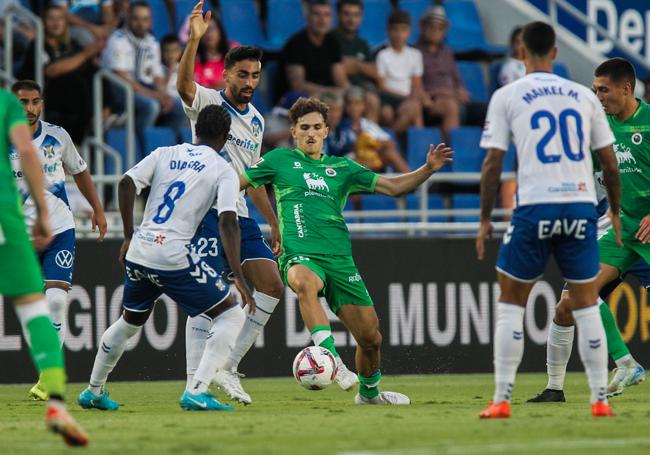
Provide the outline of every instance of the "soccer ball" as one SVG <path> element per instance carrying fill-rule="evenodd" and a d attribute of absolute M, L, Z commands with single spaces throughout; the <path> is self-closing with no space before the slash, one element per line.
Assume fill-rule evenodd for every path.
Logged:
<path fill-rule="evenodd" d="M 332 383 L 337 373 L 337 363 L 333 354 L 326 348 L 319 346 L 311 346 L 300 351 L 293 361 L 293 374 L 298 383 L 305 388 L 311 390 L 322 390 Z"/>

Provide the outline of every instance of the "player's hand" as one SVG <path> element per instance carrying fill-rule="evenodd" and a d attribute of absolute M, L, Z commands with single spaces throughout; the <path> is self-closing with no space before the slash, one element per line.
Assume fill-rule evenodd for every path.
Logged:
<path fill-rule="evenodd" d="M 621 224 L 620 214 L 616 213 L 610 212 L 610 219 L 615 236 L 616 242 L 619 247 L 623 246 L 621 231 L 622 231 Z"/>
<path fill-rule="evenodd" d="M 489 240 L 492 239 L 493 233 L 493 227 L 492 223 L 488 220 L 483 220 L 480 224 L 479 230 L 476 237 L 476 246 L 477 256 L 479 260 L 484 259 L 485 251 L 485 239 Z"/>
<path fill-rule="evenodd" d="M 93 212 L 91 219 L 92 230 L 94 233 L 98 227 L 99 233 L 98 241 L 103 241 L 105 235 L 107 231 L 107 222 L 103 210 L 97 212 Z"/>
<path fill-rule="evenodd" d="M 650 215 L 646 215 L 641 221 L 639 228 L 635 236 L 636 239 L 643 243 L 650 243 Z"/>
<path fill-rule="evenodd" d="M 44 249 L 52 240 L 52 233 L 46 215 L 45 217 L 39 214 L 32 228 L 32 243 L 34 248 L 39 251 Z"/>
<path fill-rule="evenodd" d="M 208 10 L 204 16 L 203 11 L 203 0 L 200 0 L 194 7 L 191 14 L 190 19 L 190 39 L 201 39 L 208 29 L 211 18 L 212 12 Z"/>
<path fill-rule="evenodd" d="M 434 148 L 433 144 L 430 144 L 428 152 L 426 158 L 426 163 L 433 172 L 435 172 L 441 168 L 446 164 L 452 162 L 453 150 L 444 143 L 440 143 Z"/>
<path fill-rule="evenodd" d="M 124 269 L 125 267 L 125 257 L 129 247 L 130 243 L 130 239 L 125 238 L 120 248 L 119 257 L 119 262 Z"/>
<path fill-rule="evenodd" d="M 252 297 L 252 293 L 248 285 L 245 280 L 241 277 L 234 277 L 234 283 L 242 298 L 244 308 L 248 305 L 250 315 L 256 313 L 256 306 L 254 298 Z"/>
<path fill-rule="evenodd" d="M 273 253 L 276 259 L 282 254 L 282 243 L 281 234 L 278 225 L 272 225 L 270 233 L 271 239 L 271 245 Z"/>

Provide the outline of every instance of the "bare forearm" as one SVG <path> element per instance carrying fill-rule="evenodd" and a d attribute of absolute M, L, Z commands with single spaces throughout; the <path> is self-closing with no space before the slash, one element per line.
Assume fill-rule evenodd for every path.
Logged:
<path fill-rule="evenodd" d="M 359 73 L 364 76 L 367 77 L 377 80 L 379 76 L 378 75 L 377 69 L 375 64 L 370 62 L 360 62 L 359 67 Z"/>
<path fill-rule="evenodd" d="M 269 200 L 268 195 L 264 186 L 261 186 L 256 189 L 249 187 L 247 190 L 247 192 L 253 202 L 255 206 L 260 212 L 264 218 L 269 224 L 273 226 L 277 225 L 277 219 L 274 211 Z"/>
<path fill-rule="evenodd" d="M 611 168 L 603 169 L 603 177 L 605 182 L 610 210 L 614 213 L 619 213 L 620 209 L 621 186 L 620 179 L 620 174 L 618 168 Z"/>
<path fill-rule="evenodd" d="M 177 89 L 181 97 L 186 104 L 190 106 L 192 105 L 196 92 L 196 88 L 193 81 L 196 54 L 200 40 L 191 38 L 188 41 L 179 63 L 177 79 Z"/>
<path fill-rule="evenodd" d="M 47 213 L 47 209 L 44 196 L 44 183 L 43 174 L 40 161 L 33 149 L 26 148 L 17 149 L 20 157 L 24 175 L 29 189 L 31 198 L 34 202 L 38 212 L 42 214 Z"/>
<path fill-rule="evenodd" d="M 239 278 L 243 278 L 243 272 L 241 266 L 240 246 L 241 240 L 240 235 L 240 231 L 235 212 L 225 212 L 219 216 L 219 230 L 224 250 L 231 269 L 235 277 Z"/>
<path fill-rule="evenodd" d="M 414 171 L 410 172 L 394 177 L 379 177 L 389 179 L 391 190 L 391 195 L 397 197 L 404 195 L 414 190 L 423 183 L 434 173 L 429 166 L 425 164 Z"/>
<path fill-rule="evenodd" d="M 77 187 L 84 197 L 92 207 L 95 213 L 103 212 L 103 208 L 98 196 L 95 186 L 91 178 L 89 171 L 86 170 L 82 172 L 73 176 L 73 178 Z"/>
<path fill-rule="evenodd" d="M 89 57 L 85 52 L 80 52 L 70 57 L 61 59 L 47 65 L 44 71 L 45 76 L 51 78 L 60 76 L 74 71 L 84 64 Z"/>
<path fill-rule="evenodd" d="M 118 196 L 119 208 L 123 224 L 123 230 L 125 239 L 129 241 L 132 237 L 134 229 L 133 226 L 133 213 L 136 190 L 133 180 L 130 177 L 126 176 L 120 181 L 118 188 Z"/>
<path fill-rule="evenodd" d="M 480 193 L 481 221 L 489 221 L 495 204 L 496 194 L 499 186 L 501 169 L 501 161 L 502 157 L 488 155 L 483 163 L 480 187 Z"/>

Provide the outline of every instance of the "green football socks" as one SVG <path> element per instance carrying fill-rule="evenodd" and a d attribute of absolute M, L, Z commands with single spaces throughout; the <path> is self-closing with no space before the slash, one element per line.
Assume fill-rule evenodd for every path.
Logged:
<path fill-rule="evenodd" d="M 374 398 L 378 396 L 380 391 L 378 385 L 381 379 L 381 372 L 382 371 L 378 370 L 369 377 L 365 377 L 358 373 L 359 382 L 360 380 L 359 393 L 364 398 L 370 399 Z"/>
<path fill-rule="evenodd" d="M 611 311 L 607 303 L 603 302 L 599 306 L 600 313 L 603 323 L 606 335 L 608 350 L 608 354 L 615 360 L 630 354 L 630 352 L 626 345 L 618 328 L 612 312 Z"/>
<path fill-rule="evenodd" d="M 315 326 L 310 332 L 313 341 L 315 345 L 323 347 L 327 349 L 338 359 L 339 355 L 335 347 L 334 343 L 334 339 L 332 335 L 330 326 Z"/>

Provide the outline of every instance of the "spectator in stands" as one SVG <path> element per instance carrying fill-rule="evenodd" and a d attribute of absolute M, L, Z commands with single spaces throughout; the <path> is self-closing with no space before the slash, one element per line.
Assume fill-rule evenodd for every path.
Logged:
<path fill-rule="evenodd" d="M 65 8 L 50 4 L 44 11 L 44 80 L 45 115 L 48 120 L 66 129 L 76 144 L 81 144 L 88 130 L 92 116 L 92 77 L 97 68 L 95 62 L 105 44 L 103 40 L 97 40 L 84 47 L 70 36 Z M 34 62 L 35 44 L 33 41 L 26 52 L 23 68 L 20 73 L 19 79 L 33 79 L 35 74 Z"/>
<path fill-rule="evenodd" d="M 213 14 L 206 32 L 199 44 L 194 71 L 194 80 L 201 85 L 205 87 L 219 90 L 225 87 L 225 82 L 223 79 L 223 73 L 225 62 L 224 57 L 230 48 L 239 45 L 239 43 L 229 41 L 225 30 L 220 20 Z"/>
<path fill-rule="evenodd" d="M 377 84 L 378 77 L 377 68 L 374 62 L 368 42 L 359 35 L 359 29 L 361 24 L 363 12 L 363 0 L 339 0 L 337 4 L 338 26 L 333 33 L 340 46 L 343 58 L 343 63 L 346 73 L 351 84 L 365 89 L 366 97 L 366 117 L 375 122 L 379 121 L 380 100 L 377 94 Z"/>
<path fill-rule="evenodd" d="M 292 36 L 287 42 L 281 52 L 281 58 L 285 78 L 279 78 L 285 83 L 280 89 L 280 93 L 284 93 L 288 90 L 305 92 L 310 96 L 317 96 L 326 91 L 336 91 L 341 92 L 350 85 L 343 64 L 341 50 L 338 42 L 331 32 L 332 9 L 329 0 L 310 0 L 306 7 L 306 28 Z"/>
<path fill-rule="evenodd" d="M 281 148 L 293 148 L 293 141 L 290 129 L 292 124 L 289 118 L 289 110 L 294 103 L 302 96 L 306 96 L 306 93 L 296 92 L 290 92 L 282 98 L 277 106 L 274 107 L 265 117 L 265 124 L 263 140 L 263 144 L 266 149 Z"/>
<path fill-rule="evenodd" d="M 70 32 L 73 38 L 83 46 L 89 45 L 97 39 L 105 40 L 115 28 L 117 24 L 113 8 L 113 0 L 51 0 L 50 4 L 64 8 L 70 28 Z"/>
<path fill-rule="evenodd" d="M 145 126 L 153 126 L 160 114 L 159 125 L 173 128 L 177 135 L 188 123 L 179 98 L 174 98 L 167 93 L 158 42 L 150 32 L 152 21 L 150 5 L 142 1 L 135 1 L 130 4 L 125 27 L 116 30 L 110 37 L 102 55 L 102 65 L 113 71 L 132 86 L 134 91 L 135 115 L 136 129 L 141 146 L 143 143 Z M 125 95 L 123 91 L 114 87 L 113 96 L 117 110 L 123 111 L 125 106 Z"/>
<path fill-rule="evenodd" d="M 12 36 L 13 42 L 13 67 L 10 72 L 14 73 L 18 71 L 23 61 L 24 54 L 29 44 L 34 38 L 35 32 L 31 24 L 25 22 L 16 16 L 12 22 L 13 30 Z M 5 24 L 8 11 L 11 6 L 21 6 L 19 0 L 0 0 L 0 67 L 4 68 L 4 53 L 5 49 L 4 42 Z"/>
<path fill-rule="evenodd" d="M 505 59 L 504 63 L 500 67 L 497 79 L 497 84 L 499 88 L 521 78 L 527 73 L 523 59 L 523 42 L 522 38 L 523 32 L 523 27 L 517 26 L 511 31 L 510 42 L 511 52 L 510 56 Z"/>
<path fill-rule="evenodd" d="M 165 85 L 167 93 L 174 98 L 180 98 L 176 86 L 178 72 L 178 68 L 182 52 L 180 41 L 176 34 L 167 34 L 161 40 L 161 57 L 163 66 Z"/>
<path fill-rule="evenodd" d="M 411 31 L 410 16 L 406 11 L 394 10 L 388 18 L 388 29 L 389 45 L 377 53 L 376 59 L 379 86 L 382 103 L 382 120 L 384 125 L 390 125 L 397 134 L 403 133 L 411 126 L 419 127 L 423 126 L 421 97 L 422 85 L 423 61 L 421 52 L 406 43 Z"/>
<path fill-rule="evenodd" d="M 351 156 L 351 151 L 349 146 L 339 133 L 339 126 L 343 120 L 344 108 L 343 96 L 338 93 L 328 92 L 324 92 L 319 99 L 328 106 L 327 121 L 329 132 L 324 144 L 324 153 L 333 156 Z"/>

